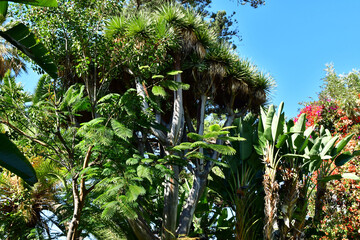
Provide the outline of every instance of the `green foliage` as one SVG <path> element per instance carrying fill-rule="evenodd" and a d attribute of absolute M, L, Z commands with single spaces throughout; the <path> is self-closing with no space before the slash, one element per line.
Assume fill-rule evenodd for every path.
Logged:
<path fill-rule="evenodd" d="M 201 135 L 194 133 L 189 133 L 188 136 L 190 138 L 197 141 L 191 143 L 189 142 L 184 142 L 177 146 L 173 147 L 173 149 L 178 151 L 189 150 L 185 155 L 186 158 L 191 159 L 204 159 L 214 161 L 214 160 L 201 153 L 198 152 L 199 149 L 206 149 L 216 151 L 224 155 L 234 155 L 236 152 L 236 150 L 230 146 L 224 145 L 214 144 L 213 142 L 217 139 L 221 139 L 225 141 L 243 141 L 246 139 L 239 137 L 234 137 L 228 136 L 229 131 L 223 131 L 229 128 L 223 128 L 216 124 L 217 125 L 211 125 L 207 134 Z"/>
<path fill-rule="evenodd" d="M 314 128 L 310 128 L 306 129 L 306 118 L 305 113 L 301 115 L 294 124 L 291 120 L 287 123 L 283 120 L 283 115 L 281 114 L 282 104 L 280 104 L 278 115 L 274 115 L 274 107 L 270 106 L 267 111 L 262 111 L 259 127 L 259 145 L 258 152 L 264 156 L 265 172 L 269 177 L 266 184 L 264 180 L 264 187 L 276 186 L 278 179 L 285 179 L 284 187 L 280 188 L 269 188 L 266 193 L 266 199 L 277 199 L 269 206 L 265 206 L 266 209 L 273 208 L 287 209 L 278 213 L 283 219 L 279 218 L 280 224 L 280 234 L 285 237 L 291 234 L 296 234 L 290 232 L 300 230 L 298 226 L 304 227 L 305 217 L 307 213 L 312 191 L 314 190 L 310 180 L 311 176 L 316 176 L 319 180 L 317 190 L 315 214 L 314 219 L 318 219 L 321 208 L 320 202 L 326 182 L 346 177 L 357 179 L 356 175 L 332 175 L 337 166 L 344 164 L 354 158 L 358 153 L 341 153 L 352 137 L 351 135 L 338 142 L 339 136 L 332 136 L 329 131 L 321 127 L 319 133 L 314 132 Z M 306 201 L 299 201 L 296 195 L 296 191 L 304 196 Z M 280 132 L 278 126 L 282 126 Z M 295 222 L 290 225 L 291 221 Z"/>
<path fill-rule="evenodd" d="M 0 31 L 0 36 L 9 42 L 31 59 L 53 78 L 57 78 L 57 68 L 44 45 L 37 39 L 33 33 L 31 33 L 28 27 L 21 23 L 20 23 L 9 29 L 6 31 Z"/>
<path fill-rule="evenodd" d="M 0 165 L 11 171 L 19 176 L 25 180 L 28 184 L 32 185 L 36 183 L 37 179 L 36 174 L 34 169 L 26 158 L 19 150 L 4 134 L 0 134 L 0 143 L 1 141 L 0 150 Z"/>

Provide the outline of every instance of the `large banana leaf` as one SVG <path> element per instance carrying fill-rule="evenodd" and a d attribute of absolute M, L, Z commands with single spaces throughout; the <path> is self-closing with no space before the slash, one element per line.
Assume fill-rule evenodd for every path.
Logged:
<path fill-rule="evenodd" d="M 26 158 L 20 151 L 5 135 L 0 133 L 0 166 L 4 167 L 14 173 L 20 177 L 29 184 L 32 185 L 36 183 L 37 179 L 35 171 L 32 166 Z"/>
<path fill-rule="evenodd" d="M 57 78 L 57 68 L 50 55 L 48 51 L 45 47 L 36 37 L 33 33 L 31 33 L 28 27 L 21 23 L 19 23 L 10 29 L 6 31 L 0 31 L 0 36 L 5 39 L 29 57 L 37 64 L 47 73 L 53 78 Z"/>
<path fill-rule="evenodd" d="M 57 0 L 10 0 L 11 2 L 20 3 L 31 5 L 37 6 L 48 7 L 58 7 Z M 8 1 L 4 1 L 0 0 L 0 2 L 6 2 Z"/>

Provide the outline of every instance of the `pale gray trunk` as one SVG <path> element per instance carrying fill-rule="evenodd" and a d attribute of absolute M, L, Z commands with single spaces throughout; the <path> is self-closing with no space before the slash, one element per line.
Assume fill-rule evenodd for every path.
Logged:
<path fill-rule="evenodd" d="M 198 134 L 203 135 L 204 133 L 204 129 L 205 113 L 206 99 L 206 95 L 201 95 L 201 99 L 200 104 L 201 104 L 199 121 L 198 128 Z"/>
<path fill-rule="evenodd" d="M 163 220 L 162 239 L 166 240 L 169 239 L 176 239 L 175 233 L 176 231 L 177 215 L 178 199 L 179 183 L 178 185 L 179 175 L 179 166 L 172 166 L 169 168 L 173 171 L 173 175 L 167 177 L 167 181 L 165 182 L 164 195 L 164 199 Z"/>
<path fill-rule="evenodd" d="M 165 182 L 164 195 L 164 205 L 163 220 L 162 239 L 166 240 L 171 239 L 176 239 L 176 235 L 177 211 L 178 204 L 179 178 L 180 167 L 175 165 L 170 166 L 173 172 L 173 176 L 169 176 Z M 171 128 L 167 138 L 169 142 L 170 146 L 176 146 L 180 141 L 184 126 L 184 117 L 183 98 L 182 89 L 180 88 L 174 92 L 174 100 L 173 113 L 171 123 Z M 180 63 L 179 58 L 175 64 L 175 69 L 180 71 Z M 175 81 L 181 83 L 181 74 L 177 74 L 175 77 Z"/>
<path fill-rule="evenodd" d="M 182 132 L 184 125 L 184 116 L 183 99 L 182 88 L 177 89 L 179 90 L 174 91 L 174 100 L 173 113 L 171 123 L 171 127 L 170 131 L 168 135 L 168 140 L 170 141 L 170 145 L 172 146 L 176 146 L 180 141 Z M 178 74 L 175 77 L 175 81 L 181 83 L 181 76 L 182 75 Z"/>

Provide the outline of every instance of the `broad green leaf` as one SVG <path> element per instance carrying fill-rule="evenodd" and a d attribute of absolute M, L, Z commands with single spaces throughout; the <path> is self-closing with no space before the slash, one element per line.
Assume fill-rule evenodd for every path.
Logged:
<path fill-rule="evenodd" d="M 36 175 L 35 170 L 26 158 L 20 151 L 4 134 L 0 133 L 0 166 L 4 167 L 14 173 L 20 177 L 26 182 L 31 185 L 33 185 L 38 181 Z"/>
<path fill-rule="evenodd" d="M 332 136 L 331 132 L 327 129 L 325 129 L 326 135 L 331 137 Z"/>
<path fill-rule="evenodd" d="M 298 152 L 302 151 L 300 150 L 303 146 L 306 140 L 302 135 L 298 134 L 293 134 L 291 137 L 292 142 L 294 149 L 294 150 L 298 150 Z"/>
<path fill-rule="evenodd" d="M 295 124 L 292 130 L 294 132 L 303 132 L 305 131 L 306 115 L 307 114 L 302 113 L 304 114 L 301 114 L 299 118 Z"/>
<path fill-rule="evenodd" d="M 118 101 L 121 97 L 121 95 L 117 93 L 112 93 L 108 94 L 101 98 L 98 102 L 99 103 L 108 102 L 106 101 L 113 100 Z"/>
<path fill-rule="evenodd" d="M 342 150 L 344 148 L 354 135 L 355 134 L 349 134 L 349 135 L 342 139 L 335 147 L 334 151 L 332 153 L 333 157 L 334 156 L 340 153 Z"/>
<path fill-rule="evenodd" d="M 178 70 L 174 70 L 166 73 L 168 74 L 166 75 L 173 75 L 171 76 L 177 75 L 182 73 L 184 71 Z"/>
<path fill-rule="evenodd" d="M 308 138 L 312 133 L 314 129 L 314 126 L 310 126 L 312 127 L 308 127 L 304 132 L 304 136 Z"/>
<path fill-rule="evenodd" d="M 299 153 L 303 152 L 307 147 L 308 146 L 309 138 L 307 137 L 300 148 L 298 150 Z"/>
<path fill-rule="evenodd" d="M 161 86 L 153 86 L 152 91 L 153 94 L 157 96 L 161 96 L 164 97 L 166 96 L 166 92 L 165 91 Z"/>
<path fill-rule="evenodd" d="M 326 146 L 328 142 L 332 140 L 333 137 L 331 136 L 324 135 L 320 137 L 321 141 L 321 145 L 324 146 Z"/>
<path fill-rule="evenodd" d="M 321 125 L 320 128 L 319 132 L 320 136 L 326 135 L 325 134 L 325 129 L 323 125 Z"/>
<path fill-rule="evenodd" d="M 222 130 L 228 130 L 236 128 L 236 126 L 226 126 L 228 127 L 223 127 Z"/>
<path fill-rule="evenodd" d="M 360 177 L 352 173 L 343 173 L 342 176 L 342 178 L 347 179 L 356 180 L 360 180 Z"/>
<path fill-rule="evenodd" d="M 269 141 L 272 141 L 272 122 L 274 117 L 275 111 L 274 107 L 275 106 L 271 105 L 270 106 L 267 113 L 266 118 L 265 124 L 264 127 L 264 134 L 265 138 Z"/>
<path fill-rule="evenodd" d="M 190 88 L 190 84 L 182 83 L 178 83 L 180 87 L 184 90 L 189 90 Z"/>
<path fill-rule="evenodd" d="M 353 157 L 354 159 L 354 155 L 353 155 L 348 151 L 346 152 L 345 152 L 336 157 L 335 161 L 335 165 L 338 166 L 342 166 L 352 159 Z"/>
<path fill-rule="evenodd" d="M 278 141 L 276 145 L 277 148 L 281 148 L 288 138 L 288 135 L 284 135 L 286 134 L 282 135 L 278 138 Z"/>
<path fill-rule="evenodd" d="M 261 125 L 259 122 L 259 127 L 262 127 L 261 132 L 259 128 L 259 133 L 264 133 L 264 131 L 266 124 L 266 113 L 262 106 L 260 106 L 260 113 Z"/>
<path fill-rule="evenodd" d="M 57 78 L 57 67 L 50 56 L 48 51 L 45 47 L 36 37 L 33 33 L 31 33 L 28 27 L 21 23 L 19 23 L 10 29 L 6 31 L 0 31 L 0 36 L 2 37 L 13 45 L 19 50 L 21 51 L 30 58 L 37 64 L 46 72 L 53 78 Z"/>
<path fill-rule="evenodd" d="M 334 174 L 336 175 L 332 175 L 328 176 L 318 179 L 319 181 L 326 182 L 333 180 L 338 180 L 342 178 L 343 177 L 339 174 Z"/>
<path fill-rule="evenodd" d="M 315 141 L 315 143 L 312 147 L 309 153 L 309 156 L 318 156 L 320 153 L 321 140 L 318 137 Z"/>
<path fill-rule="evenodd" d="M 327 143 L 323 149 L 322 150 L 320 154 L 321 157 L 325 156 L 333 147 L 338 138 L 338 136 L 334 136 L 336 137 L 331 138 L 331 140 L 327 142 Z"/>
<path fill-rule="evenodd" d="M 309 169 L 311 173 L 312 172 L 316 171 L 320 167 L 322 160 L 320 157 L 316 157 L 314 160 L 313 158 L 309 165 Z"/>
<path fill-rule="evenodd" d="M 283 133 L 284 123 L 284 115 L 282 112 L 284 106 L 284 102 L 281 102 L 278 110 L 278 114 L 275 116 L 274 117 L 272 123 L 272 136 L 273 142 L 277 142 L 276 141 L 279 135 Z"/>
<path fill-rule="evenodd" d="M 133 130 L 129 129 L 122 124 L 117 121 L 118 120 L 112 119 L 111 118 L 111 123 L 112 129 L 113 129 L 116 136 L 125 140 L 132 137 L 132 131 Z"/>
<path fill-rule="evenodd" d="M 57 0 L 11 0 L 11 2 L 26 4 L 31 5 L 45 7 L 57 7 L 58 5 Z"/>

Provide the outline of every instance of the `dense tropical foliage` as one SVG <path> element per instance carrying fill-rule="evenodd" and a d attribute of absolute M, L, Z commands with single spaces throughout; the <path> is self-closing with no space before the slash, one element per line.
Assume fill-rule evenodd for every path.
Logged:
<path fill-rule="evenodd" d="M 298 119 L 286 121 L 282 102 L 277 111 L 273 105 L 268 106 L 270 93 L 274 86 L 274 80 L 247 60 L 240 58 L 231 42 L 232 36 L 238 32 L 232 28 L 232 18 L 223 11 L 212 13 L 205 9 L 212 1 L 183 1 L 59 0 L 56 8 L 30 7 L 26 5 L 11 5 L 11 29 L 0 34 L 21 51 L 23 59 L 31 62 L 33 69 L 42 74 L 34 93 L 27 93 L 16 81 L 17 70 L 4 65 L 8 70 L 2 77 L 0 88 L 0 123 L 1 137 L 0 155 L 5 151 L 16 155 L 31 171 L 35 168 L 37 183 L 22 171 L 23 165 L 9 166 L 0 173 L 0 235 L 2 239 L 57 239 L 64 236 L 69 240 L 83 239 L 87 237 L 98 239 L 302 239 L 321 235 L 325 214 L 321 210 L 328 205 L 324 201 L 330 185 L 343 179 L 359 180 L 353 170 L 345 171 L 340 168 L 359 154 L 354 149 L 344 152 L 354 135 L 343 136 L 332 118 L 320 123 L 323 106 L 307 108 L 308 114 L 301 114 Z M 41 51 L 35 51 L 33 45 L 27 43 L 36 36 L 41 40 Z M 265 1 L 239 1 L 256 7 Z M 328 101 L 329 108 L 340 109 Z M 319 118 L 311 120 L 314 111 Z M 20 36 L 16 32 L 27 33 Z M 15 63 L 19 55 L 14 55 Z"/>

